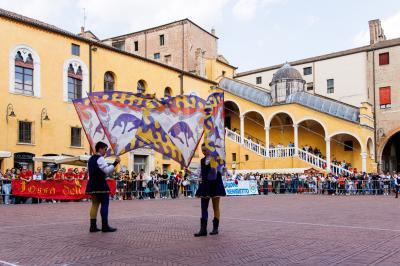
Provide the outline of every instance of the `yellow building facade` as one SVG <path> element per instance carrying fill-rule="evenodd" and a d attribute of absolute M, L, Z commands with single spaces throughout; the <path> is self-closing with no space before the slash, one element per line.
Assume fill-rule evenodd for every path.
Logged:
<path fill-rule="evenodd" d="M 193 93 L 205 99 L 216 87 L 225 92 L 225 111 L 227 127 L 226 140 L 227 166 L 238 170 L 318 167 L 323 171 L 330 169 L 329 165 L 334 158 L 352 163 L 353 168 L 373 172 L 376 166 L 373 160 L 373 124 L 370 105 L 365 104 L 359 111 L 359 117 L 351 121 L 310 108 L 306 105 L 296 102 L 281 104 L 264 105 L 231 89 L 235 86 L 244 85 L 233 79 L 235 68 L 219 60 L 210 60 L 206 62 L 206 78 L 201 77 L 145 58 L 121 51 L 95 40 L 83 38 L 50 25 L 2 10 L 0 14 L 0 33 L 2 41 L 0 45 L 0 110 L 5 110 L 1 120 L 4 128 L 0 131 L 1 171 L 15 166 L 42 167 L 41 163 L 33 162 L 31 158 L 49 155 L 75 155 L 90 154 L 90 148 L 82 129 L 78 140 L 76 135 L 81 126 L 73 105 L 69 100 L 70 94 L 68 89 L 73 77 L 77 76 L 82 90 L 79 96 L 84 97 L 91 91 L 104 91 L 106 72 L 112 76 L 114 90 L 137 92 L 138 84 L 148 93 L 155 93 L 157 97 L 163 97 L 166 92 L 172 95 Z M 144 149 L 131 152 L 122 156 L 122 164 L 131 171 L 143 166 L 149 172 L 155 168 L 172 170 L 180 168 L 176 163 L 153 151 Z M 310 160 L 310 155 L 298 150 L 304 145 L 316 147 L 327 157 L 326 164 Z M 286 147 L 291 142 L 296 148 L 275 150 L 269 146 L 274 144 Z M 351 151 L 344 151 L 343 143 L 352 141 Z M 199 160 L 199 150 L 193 160 L 194 166 Z M 247 84 L 251 91 L 259 89 Z M 21 81 L 25 85 L 21 91 Z"/>

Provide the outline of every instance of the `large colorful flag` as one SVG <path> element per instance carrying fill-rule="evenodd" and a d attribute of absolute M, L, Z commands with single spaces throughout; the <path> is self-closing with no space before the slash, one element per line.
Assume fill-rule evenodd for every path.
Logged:
<path fill-rule="evenodd" d="M 93 151 L 95 151 L 95 146 L 97 142 L 101 141 L 107 144 L 111 148 L 110 141 L 106 135 L 102 125 L 99 120 L 95 111 L 89 99 L 90 98 L 83 98 L 81 99 L 77 99 L 73 101 L 73 103 L 89 143 Z M 114 151 L 110 148 L 107 152 L 107 156 L 113 155 Z"/>
<path fill-rule="evenodd" d="M 217 175 L 217 172 L 223 173 L 225 167 L 226 157 L 225 151 L 224 116 L 224 93 L 214 93 L 209 96 L 207 100 L 205 112 L 204 131 L 205 136 L 204 138 L 206 147 L 209 151 L 210 157 L 210 166 L 216 171 L 212 171 L 207 178 L 211 180 L 216 179 Z"/>
<path fill-rule="evenodd" d="M 205 101 L 197 96 L 189 95 L 182 95 L 184 96 L 169 97 L 153 103 L 143 112 L 143 122 L 142 126 L 137 133 L 137 137 L 141 139 L 145 142 L 152 143 L 153 149 L 178 162 L 185 168 L 189 165 L 201 138 L 203 133 L 204 115 Z"/>
<path fill-rule="evenodd" d="M 98 118 L 103 126 L 106 136 L 107 136 L 116 155 L 120 155 L 134 149 L 141 147 L 150 146 L 150 143 L 144 142 L 136 137 L 138 129 L 142 126 L 143 111 L 156 100 L 144 98 L 128 92 L 114 92 L 97 92 L 89 94 L 89 98 L 96 112 Z"/>

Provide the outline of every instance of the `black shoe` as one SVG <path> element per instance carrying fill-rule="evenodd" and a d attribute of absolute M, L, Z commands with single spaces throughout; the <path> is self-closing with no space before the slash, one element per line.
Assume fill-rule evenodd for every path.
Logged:
<path fill-rule="evenodd" d="M 210 235 L 216 235 L 220 232 L 218 231 L 219 225 L 219 220 L 215 218 L 214 217 L 213 224 L 213 229 L 210 233 Z"/>
<path fill-rule="evenodd" d="M 93 232 L 97 232 L 101 231 L 101 230 L 97 228 L 96 219 L 90 219 L 90 230 L 91 234 Z"/>
<path fill-rule="evenodd" d="M 109 226 L 108 221 L 108 219 L 104 219 L 103 221 L 102 219 L 102 230 L 100 231 L 105 232 L 114 232 L 118 229 Z"/>
<path fill-rule="evenodd" d="M 194 234 L 195 237 L 207 236 L 207 220 L 203 219 L 200 219 L 201 223 L 201 227 L 199 232 Z"/>

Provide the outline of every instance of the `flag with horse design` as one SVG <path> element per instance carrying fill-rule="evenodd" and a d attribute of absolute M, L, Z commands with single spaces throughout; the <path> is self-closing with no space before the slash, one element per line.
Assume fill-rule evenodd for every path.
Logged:
<path fill-rule="evenodd" d="M 154 100 L 152 99 L 142 98 L 132 93 L 126 92 L 114 92 L 97 92 L 89 94 L 89 98 L 93 106 L 98 118 L 102 124 L 106 135 L 110 141 L 112 147 L 116 155 L 120 155 L 134 149 L 151 145 L 150 143 L 144 142 L 136 137 L 138 129 L 142 126 L 142 111 Z"/>
<path fill-rule="evenodd" d="M 204 113 L 205 101 L 197 96 L 189 95 L 164 98 L 150 106 L 143 114 L 143 119 L 144 123 L 137 133 L 137 137 L 141 139 L 145 142 L 152 143 L 154 149 L 166 156 L 178 162 L 185 168 L 189 165 L 201 138 L 203 133 Z"/>
<path fill-rule="evenodd" d="M 95 146 L 97 142 L 101 141 L 107 144 L 111 148 L 110 142 L 108 138 L 105 133 L 104 129 L 98 118 L 96 113 L 89 99 L 90 98 L 84 98 L 80 99 L 77 99 L 73 101 L 74 106 L 82 125 L 82 127 L 85 133 L 91 148 L 95 152 Z M 109 149 L 106 155 L 108 156 L 113 155 L 113 150 Z"/>

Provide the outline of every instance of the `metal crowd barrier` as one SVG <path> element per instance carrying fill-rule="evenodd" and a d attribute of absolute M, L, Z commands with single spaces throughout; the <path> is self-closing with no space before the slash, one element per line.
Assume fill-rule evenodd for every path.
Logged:
<path fill-rule="evenodd" d="M 396 186 L 393 179 L 388 183 L 381 180 L 367 180 L 369 181 L 360 180 L 340 182 L 333 182 L 329 180 L 322 181 L 300 180 L 262 180 L 257 180 L 258 191 L 260 195 L 277 194 L 311 194 L 334 195 L 393 195 L 399 192 L 400 187 Z M 164 182 L 145 183 L 139 180 L 117 180 L 116 195 L 111 199 L 116 200 L 151 199 L 164 199 L 189 198 L 194 197 L 198 187 L 198 180 L 189 180 L 186 185 Z M 0 180 L 0 204 L 30 204 L 53 203 L 60 202 L 60 200 L 42 199 L 14 196 L 11 189 L 11 183 Z M 69 201 L 88 201 L 91 199 L 83 199 L 81 200 L 66 200 Z"/>
<path fill-rule="evenodd" d="M 183 185 L 183 184 L 168 183 L 156 181 L 157 182 L 146 182 L 139 180 L 116 180 L 116 195 L 111 199 L 116 200 L 145 199 L 159 198 L 163 199 L 168 198 L 189 198 L 194 197 L 198 187 L 198 179 L 192 179 L 187 181 L 187 184 Z M 29 204 L 52 203 L 70 201 L 87 201 L 91 199 L 73 200 L 62 200 L 42 199 L 23 197 L 13 195 L 12 190 L 11 183 L 0 180 L 0 204 Z"/>

